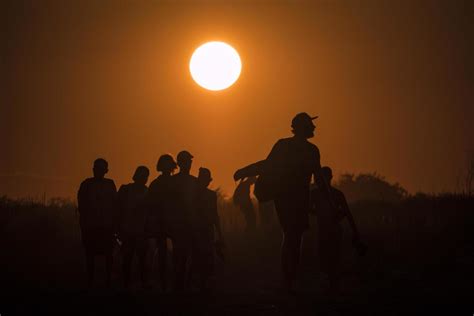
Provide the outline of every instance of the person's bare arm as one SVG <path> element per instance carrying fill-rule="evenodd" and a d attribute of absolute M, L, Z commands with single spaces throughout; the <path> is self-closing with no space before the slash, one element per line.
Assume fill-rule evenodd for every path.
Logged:
<path fill-rule="evenodd" d="M 266 159 L 259 161 L 237 170 L 234 174 L 234 182 L 247 177 L 251 177 L 260 175 L 265 168 L 274 160 L 280 158 L 282 149 L 282 144 L 281 139 L 275 143 Z"/>
<path fill-rule="evenodd" d="M 265 163 L 265 160 L 262 160 L 237 170 L 234 174 L 234 180 L 237 181 L 244 178 L 256 176 L 260 174 L 263 167 Z"/>

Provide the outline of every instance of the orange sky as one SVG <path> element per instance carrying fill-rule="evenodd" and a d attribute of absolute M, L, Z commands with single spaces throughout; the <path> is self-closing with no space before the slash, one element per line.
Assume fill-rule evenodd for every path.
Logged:
<path fill-rule="evenodd" d="M 97 156 L 109 160 L 110 175 L 118 185 L 128 181 L 137 165 L 149 165 L 153 176 L 159 154 L 187 149 L 195 155 L 194 174 L 201 165 L 213 170 L 214 188 L 220 186 L 229 193 L 233 190 L 232 174 L 236 168 L 265 157 L 276 140 L 290 135 L 290 120 L 301 110 L 318 116 L 316 137 L 312 140 L 321 149 L 322 163 L 331 165 L 336 173 L 377 171 L 392 182 L 399 182 L 411 192 L 454 190 L 467 150 L 474 148 L 473 71 L 472 33 L 469 29 L 474 11 L 461 2 L 454 4 L 433 1 L 380 4 L 376 1 L 304 3 L 240 2 L 224 5 L 219 2 L 177 2 L 118 5 L 114 2 L 64 4 L 60 2 L 9 4 L 1 11 L 6 15 L 3 80 L 0 113 L 2 152 L 0 156 L 0 194 L 19 195 L 74 195 L 80 180 L 91 175 L 91 163 Z M 196 47 L 209 40 L 223 40 L 237 49 L 243 62 L 241 78 L 229 89 L 219 92 L 206 91 L 192 81 L 188 68 L 189 58 Z"/>

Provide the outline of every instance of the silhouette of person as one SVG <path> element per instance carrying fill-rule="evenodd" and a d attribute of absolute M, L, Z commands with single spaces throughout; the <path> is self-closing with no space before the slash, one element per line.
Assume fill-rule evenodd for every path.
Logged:
<path fill-rule="evenodd" d="M 214 255 L 216 248 L 216 244 L 219 248 L 223 246 L 223 241 L 219 218 L 217 210 L 217 195 L 215 191 L 207 189 L 212 180 L 210 169 L 200 167 L 197 182 L 198 180 L 196 207 L 196 213 L 194 227 L 194 235 L 193 240 L 191 277 L 197 276 L 198 287 L 202 290 L 209 290 L 212 288 L 211 279 L 214 275 Z"/>
<path fill-rule="evenodd" d="M 149 210 L 149 214 L 147 222 L 147 235 L 155 240 L 158 256 L 158 261 L 159 277 L 162 290 L 166 292 L 167 286 L 166 272 L 167 264 L 167 239 L 170 235 L 168 224 L 171 208 L 173 202 L 170 197 L 172 193 L 171 189 L 172 175 L 176 169 L 177 165 L 173 157 L 169 154 L 165 154 L 160 156 L 157 163 L 156 170 L 161 173 L 156 179 L 150 183 L 147 200 Z"/>
<path fill-rule="evenodd" d="M 320 189 L 316 188 L 311 191 L 312 202 L 317 218 L 317 228 L 319 257 L 322 270 L 328 274 L 330 284 L 329 288 L 330 294 L 338 294 L 340 285 L 340 262 L 342 234 L 342 230 L 341 221 L 345 218 L 347 218 L 353 233 L 353 243 L 359 254 L 363 255 L 365 252 L 365 246 L 360 240 L 358 230 L 343 193 L 335 188 L 331 186 L 332 174 L 332 170 L 326 166 L 321 169 L 322 174 L 329 186 L 333 204 L 328 200 L 326 195 L 322 193 Z"/>
<path fill-rule="evenodd" d="M 134 255 L 137 254 L 139 262 L 141 283 L 145 289 L 147 280 L 146 261 L 146 254 L 147 246 L 145 234 L 145 222 L 147 209 L 145 202 L 147 191 L 146 185 L 149 175 L 149 169 L 144 166 L 139 166 L 136 170 L 133 176 L 133 183 L 126 184 L 121 186 L 118 192 L 118 199 L 120 212 L 119 229 L 119 238 L 122 240 L 124 284 L 127 289 L 130 286 L 131 266 Z"/>
<path fill-rule="evenodd" d="M 170 215 L 170 231 L 173 241 L 173 255 L 175 271 L 175 290 L 179 291 L 184 290 L 187 280 L 187 265 L 190 259 L 193 231 L 193 223 L 195 218 L 195 214 L 197 190 L 197 178 L 190 174 L 193 156 L 189 152 L 184 150 L 178 153 L 177 158 L 177 163 L 179 167 L 179 172 L 172 176 L 172 194 L 169 195 L 173 200 L 174 204 L 173 211 Z"/>
<path fill-rule="evenodd" d="M 250 196 L 250 187 L 256 183 L 257 177 L 253 176 L 242 179 L 239 183 L 234 192 L 233 197 L 233 201 L 236 206 L 238 206 L 244 216 L 246 224 L 245 232 L 250 232 L 255 231 L 256 227 L 256 215 L 254 207 L 252 200 Z"/>
<path fill-rule="evenodd" d="M 108 171 L 108 164 L 106 160 L 99 158 L 94 161 L 93 170 L 93 177 L 85 179 L 81 184 L 77 194 L 78 204 L 78 211 L 80 215 L 80 224 L 82 241 L 85 251 L 88 279 L 88 285 L 91 286 L 94 279 L 94 258 L 98 255 L 105 255 L 106 261 L 106 284 L 110 287 L 111 277 L 111 272 L 113 261 L 113 248 L 115 241 L 115 237 L 117 222 L 116 214 L 117 198 L 116 186 L 113 180 L 105 178 L 105 175 Z"/>
<path fill-rule="evenodd" d="M 283 231 L 283 239 L 281 253 L 281 261 L 285 287 L 289 292 L 293 292 L 293 287 L 299 265 L 301 244 L 303 232 L 309 228 L 310 190 L 310 184 L 312 176 L 328 196 L 329 189 L 321 175 L 320 156 L 318 147 L 307 140 L 314 137 L 315 126 L 312 121 L 318 117 L 312 117 L 305 113 L 299 113 L 292 120 L 291 124 L 293 137 L 281 139 L 274 145 L 267 159 L 236 171 L 233 179 L 240 179 L 248 175 L 262 174 L 262 170 L 270 170 L 272 174 L 273 198 L 277 215 Z"/>

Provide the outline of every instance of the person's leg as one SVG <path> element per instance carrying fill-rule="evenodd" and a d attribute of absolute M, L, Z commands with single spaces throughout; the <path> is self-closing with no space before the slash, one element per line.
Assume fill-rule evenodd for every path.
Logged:
<path fill-rule="evenodd" d="M 200 287 L 201 281 L 201 264 L 200 241 L 200 236 L 196 232 L 191 240 L 189 257 L 192 258 L 186 274 L 187 275 L 186 280 L 186 288 L 190 288 L 194 285 Z"/>
<path fill-rule="evenodd" d="M 136 246 L 135 248 L 137 255 L 139 263 L 140 277 L 142 287 L 145 288 L 148 286 L 148 272 L 146 263 L 146 259 L 148 247 L 147 248 L 148 244 L 146 239 L 142 237 L 138 237 L 136 241 Z"/>
<path fill-rule="evenodd" d="M 293 283 L 296 278 L 297 271 L 300 259 L 301 249 L 301 245 L 302 233 L 294 231 L 286 231 L 283 235 L 282 249 L 281 252 L 282 255 L 281 260 L 283 275 L 284 275 L 285 287 L 289 290 L 291 290 Z"/>
<path fill-rule="evenodd" d="M 110 287 L 111 285 L 111 281 L 113 262 L 113 248 L 107 250 L 105 255 L 106 271 L 106 287 Z"/>
<path fill-rule="evenodd" d="M 165 235 L 160 235 L 156 240 L 157 247 L 158 253 L 158 268 L 160 284 L 163 291 L 166 291 L 167 287 L 166 273 L 167 269 L 167 239 Z"/>
<path fill-rule="evenodd" d="M 113 261 L 113 256 L 114 248 L 116 241 L 115 236 L 111 230 L 107 229 L 101 235 L 101 249 L 103 249 L 105 253 L 105 259 L 106 277 L 105 275 L 106 286 L 109 287 L 111 286 L 112 273 Z"/>
<path fill-rule="evenodd" d="M 340 224 L 336 224 L 331 238 L 332 238 L 333 246 L 328 253 L 329 257 L 328 277 L 329 279 L 329 291 L 331 295 L 339 295 L 340 291 L 341 281 L 341 254 L 342 232 L 342 228 Z"/>
<path fill-rule="evenodd" d="M 184 290 L 185 285 L 186 263 L 186 243 L 185 239 L 181 236 L 176 236 L 173 242 L 174 249 L 173 250 L 174 252 L 173 257 L 174 261 L 175 279 L 175 290 L 180 291 Z"/>
<path fill-rule="evenodd" d="M 95 265 L 94 264 L 94 247 L 95 243 L 92 237 L 93 235 L 90 229 L 89 229 L 81 222 L 80 228 L 81 230 L 81 237 L 84 250 L 86 265 L 87 281 L 87 285 L 89 288 L 93 285 Z"/>
<path fill-rule="evenodd" d="M 172 246 L 172 252 L 171 257 L 172 267 L 172 271 L 174 275 L 174 287 L 176 287 L 176 283 L 177 267 L 179 259 L 178 260 L 179 254 L 179 238 L 175 235 L 177 234 L 173 234 L 172 238 L 171 236 Z"/>
<path fill-rule="evenodd" d="M 205 291 L 209 291 L 213 290 L 214 284 L 215 269 L 214 260 L 215 245 L 214 244 L 214 229 L 211 225 L 206 231 L 205 236 L 205 240 L 203 252 L 204 255 L 203 260 L 203 287 L 202 287 Z"/>
<path fill-rule="evenodd" d="M 332 295 L 339 295 L 340 289 L 340 276 L 339 271 L 336 270 L 338 269 L 329 268 L 333 271 L 329 271 L 328 275 L 329 283 L 329 294 Z"/>
<path fill-rule="evenodd" d="M 283 237 L 281 249 L 281 264 L 284 281 L 284 285 L 287 290 L 291 289 L 291 275 L 289 259 L 290 257 L 290 250 L 289 239 L 290 237 L 288 233 L 284 232 L 283 233 Z"/>
<path fill-rule="evenodd" d="M 125 288 L 129 288 L 130 284 L 131 274 L 131 268 L 133 256 L 133 246 L 132 246 L 130 238 L 123 238 L 123 242 L 122 246 L 123 256 L 122 268 Z"/>
<path fill-rule="evenodd" d="M 93 252 L 89 249 L 86 248 L 85 251 L 86 263 L 88 287 L 92 287 L 94 278 L 94 272 L 95 268 L 94 263 L 94 256 Z"/>
<path fill-rule="evenodd" d="M 177 252 L 176 257 L 175 281 L 175 289 L 179 291 L 180 291 L 184 290 L 186 282 L 186 264 L 187 260 L 186 255 L 183 249 L 179 249 Z"/>
<path fill-rule="evenodd" d="M 214 253 L 212 249 L 209 250 L 207 254 L 206 259 L 207 259 L 206 264 L 206 277 L 204 281 L 204 290 L 209 291 L 210 291 L 214 290 L 216 279 L 215 270 Z"/>
<path fill-rule="evenodd" d="M 157 244 L 156 237 L 155 235 L 151 238 L 147 238 L 146 241 L 146 246 L 147 248 L 145 256 L 145 264 L 147 271 L 147 276 L 150 287 L 154 281 L 154 278 L 153 280 L 155 268 L 156 263 L 155 263 L 157 256 Z"/>
<path fill-rule="evenodd" d="M 200 290 L 204 290 L 206 286 L 207 280 L 209 276 L 208 269 L 208 248 L 211 246 L 208 244 L 212 243 L 208 235 L 207 229 L 205 227 L 201 227 L 195 234 L 192 240 L 192 244 L 191 257 L 192 257 L 191 268 L 189 274 L 189 278 L 192 278 L 196 285 Z"/>
<path fill-rule="evenodd" d="M 296 278 L 297 274 L 301 259 L 301 251 L 302 247 L 303 233 L 301 232 L 295 232 L 294 242 L 293 249 L 293 260 L 294 264 L 293 265 L 293 270 Z"/>

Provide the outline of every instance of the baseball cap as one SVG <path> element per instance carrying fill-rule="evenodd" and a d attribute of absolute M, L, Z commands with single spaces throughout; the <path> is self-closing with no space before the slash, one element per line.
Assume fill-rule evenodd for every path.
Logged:
<path fill-rule="evenodd" d="M 308 113 L 304 112 L 300 112 L 302 113 L 298 113 L 292 120 L 291 127 L 301 126 L 304 125 L 313 124 L 312 121 L 317 118 L 319 117 L 317 116 L 311 117 Z"/>

